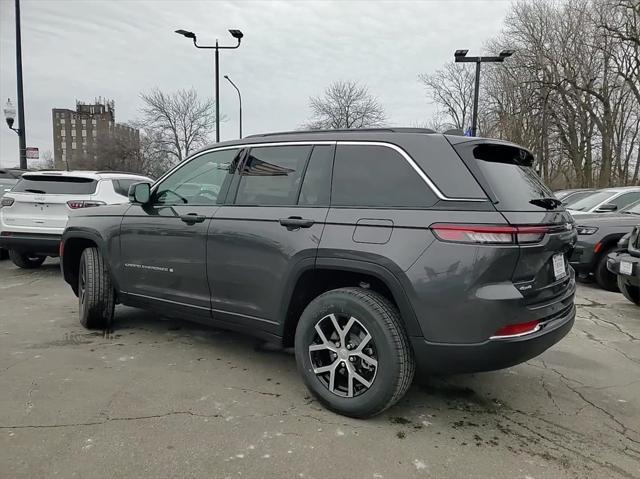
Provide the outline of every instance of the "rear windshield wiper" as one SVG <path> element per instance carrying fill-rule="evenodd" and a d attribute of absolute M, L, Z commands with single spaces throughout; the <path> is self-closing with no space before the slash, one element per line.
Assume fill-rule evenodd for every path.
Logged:
<path fill-rule="evenodd" d="M 549 197 L 543 198 L 538 198 L 530 200 L 529 203 L 538 206 L 542 207 L 549 210 L 554 209 L 562 205 L 561 201 L 555 198 Z"/>
<path fill-rule="evenodd" d="M 46 194 L 46 192 L 42 190 L 34 189 L 26 189 L 23 191 L 27 192 L 39 194 Z"/>

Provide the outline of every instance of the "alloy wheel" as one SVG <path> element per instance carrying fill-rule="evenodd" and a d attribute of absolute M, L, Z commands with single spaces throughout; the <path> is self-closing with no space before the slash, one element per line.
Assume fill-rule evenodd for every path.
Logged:
<path fill-rule="evenodd" d="M 319 380 L 332 393 L 342 397 L 355 397 L 367 391 L 374 382 L 378 367 L 377 351 L 372 336 L 360 321 L 350 315 L 330 314 L 320 319 L 316 324 L 314 337 L 308 349 L 313 370 Z"/>

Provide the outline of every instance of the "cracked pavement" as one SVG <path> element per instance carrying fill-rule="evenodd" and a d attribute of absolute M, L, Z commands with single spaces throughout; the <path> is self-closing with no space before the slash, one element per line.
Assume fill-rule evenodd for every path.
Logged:
<path fill-rule="evenodd" d="M 59 276 L 58 264 L 50 259 L 41 270 L 20 270 L 8 261 L 0 261 L 0 476 L 4 478 L 78 477 L 87 478 L 155 477 L 258 478 L 304 477 L 403 478 L 443 477 L 467 478 L 640 478 L 640 309 L 616 294 L 581 284 L 577 292 L 578 316 L 574 328 L 564 340 L 533 361 L 502 371 L 440 378 L 422 378 L 414 384 L 403 401 L 380 416 L 366 421 L 345 418 L 324 410 L 309 395 L 297 373 L 293 355 L 247 337 L 186 322 L 157 317 L 143 311 L 118 306 L 113 333 L 84 331 L 77 319 L 77 299 Z"/>

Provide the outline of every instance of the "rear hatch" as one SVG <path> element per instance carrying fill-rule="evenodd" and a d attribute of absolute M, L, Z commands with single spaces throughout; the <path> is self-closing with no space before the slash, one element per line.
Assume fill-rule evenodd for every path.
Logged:
<path fill-rule="evenodd" d="M 538 176 L 533 167 L 533 156 L 527 150 L 512 144 L 495 140 L 449 138 L 454 147 L 494 204 L 495 208 L 502 214 L 509 224 L 520 229 L 523 233 L 518 233 L 519 257 L 512 274 L 512 281 L 526 299 L 530 310 L 558 304 L 546 312 L 553 313 L 569 305 L 573 291 L 573 275 L 567 260 L 577 238 L 572 217 Z"/>
<path fill-rule="evenodd" d="M 3 221 L 9 227 L 21 227 L 49 229 L 63 229 L 66 225 L 69 213 L 74 202 L 90 200 L 96 190 L 97 180 L 83 177 L 55 175 L 34 175 L 24 174 L 21 179 L 13 188 L 11 193 L 14 203 L 9 207 L 3 208 Z"/>

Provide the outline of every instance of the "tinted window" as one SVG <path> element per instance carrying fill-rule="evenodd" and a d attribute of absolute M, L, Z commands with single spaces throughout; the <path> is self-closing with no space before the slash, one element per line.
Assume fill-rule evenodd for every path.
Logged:
<path fill-rule="evenodd" d="M 93 179 L 87 178 L 64 176 L 42 175 L 37 175 L 30 176 L 24 175 L 20 181 L 16 184 L 12 190 L 14 192 L 22 192 L 40 194 L 93 194 L 96 189 L 97 181 Z"/>
<path fill-rule="evenodd" d="M 432 206 L 436 200 L 434 195 L 418 174 L 399 153 L 389 147 L 354 145 L 337 145 L 332 186 L 331 205 L 338 206 L 388 207 L 409 207 L 422 208 Z"/>
<path fill-rule="evenodd" d="M 242 168 L 240 182 L 235 203 L 242 205 L 296 205 L 301 177 L 312 146 L 277 146 L 275 147 L 266 147 L 252 148 Z"/>
<path fill-rule="evenodd" d="M 640 192 L 631 192 L 622 194 L 609 202 L 616 205 L 620 209 L 640 199 Z"/>
<path fill-rule="evenodd" d="M 327 145 L 321 145 L 319 146 L 314 146 L 313 151 L 306 170 L 298 202 L 299 205 L 322 206 L 329 206 L 331 186 L 331 177 L 333 165 L 334 147 Z"/>
<path fill-rule="evenodd" d="M 472 163 L 469 168 L 475 168 L 479 170 L 481 182 L 493 191 L 498 201 L 495 208 L 504 211 L 538 211 L 546 207 L 530 201 L 543 198 L 554 198 L 552 191 L 544 184 L 533 168 L 534 157 L 528 151 L 510 145 L 492 144 L 481 144 L 459 145 L 456 149 L 466 161 Z"/>
<path fill-rule="evenodd" d="M 129 187 L 133 184 L 142 182 L 142 179 L 114 179 L 112 181 L 115 192 L 120 195 L 127 197 L 129 191 Z"/>
<path fill-rule="evenodd" d="M 640 201 L 636 202 L 636 203 L 629 205 L 628 206 L 624 208 L 623 212 L 633 214 L 640 215 Z"/>
<path fill-rule="evenodd" d="M 153 202 L 157 204 L 189 205 L 213 205 L 221 202 L 228 182 L 234 170 L 237 161 L 238 149 L 209 152 L 201 155 L 190 161 L 163 180 L 155 190 L 153 198 Z"/>

